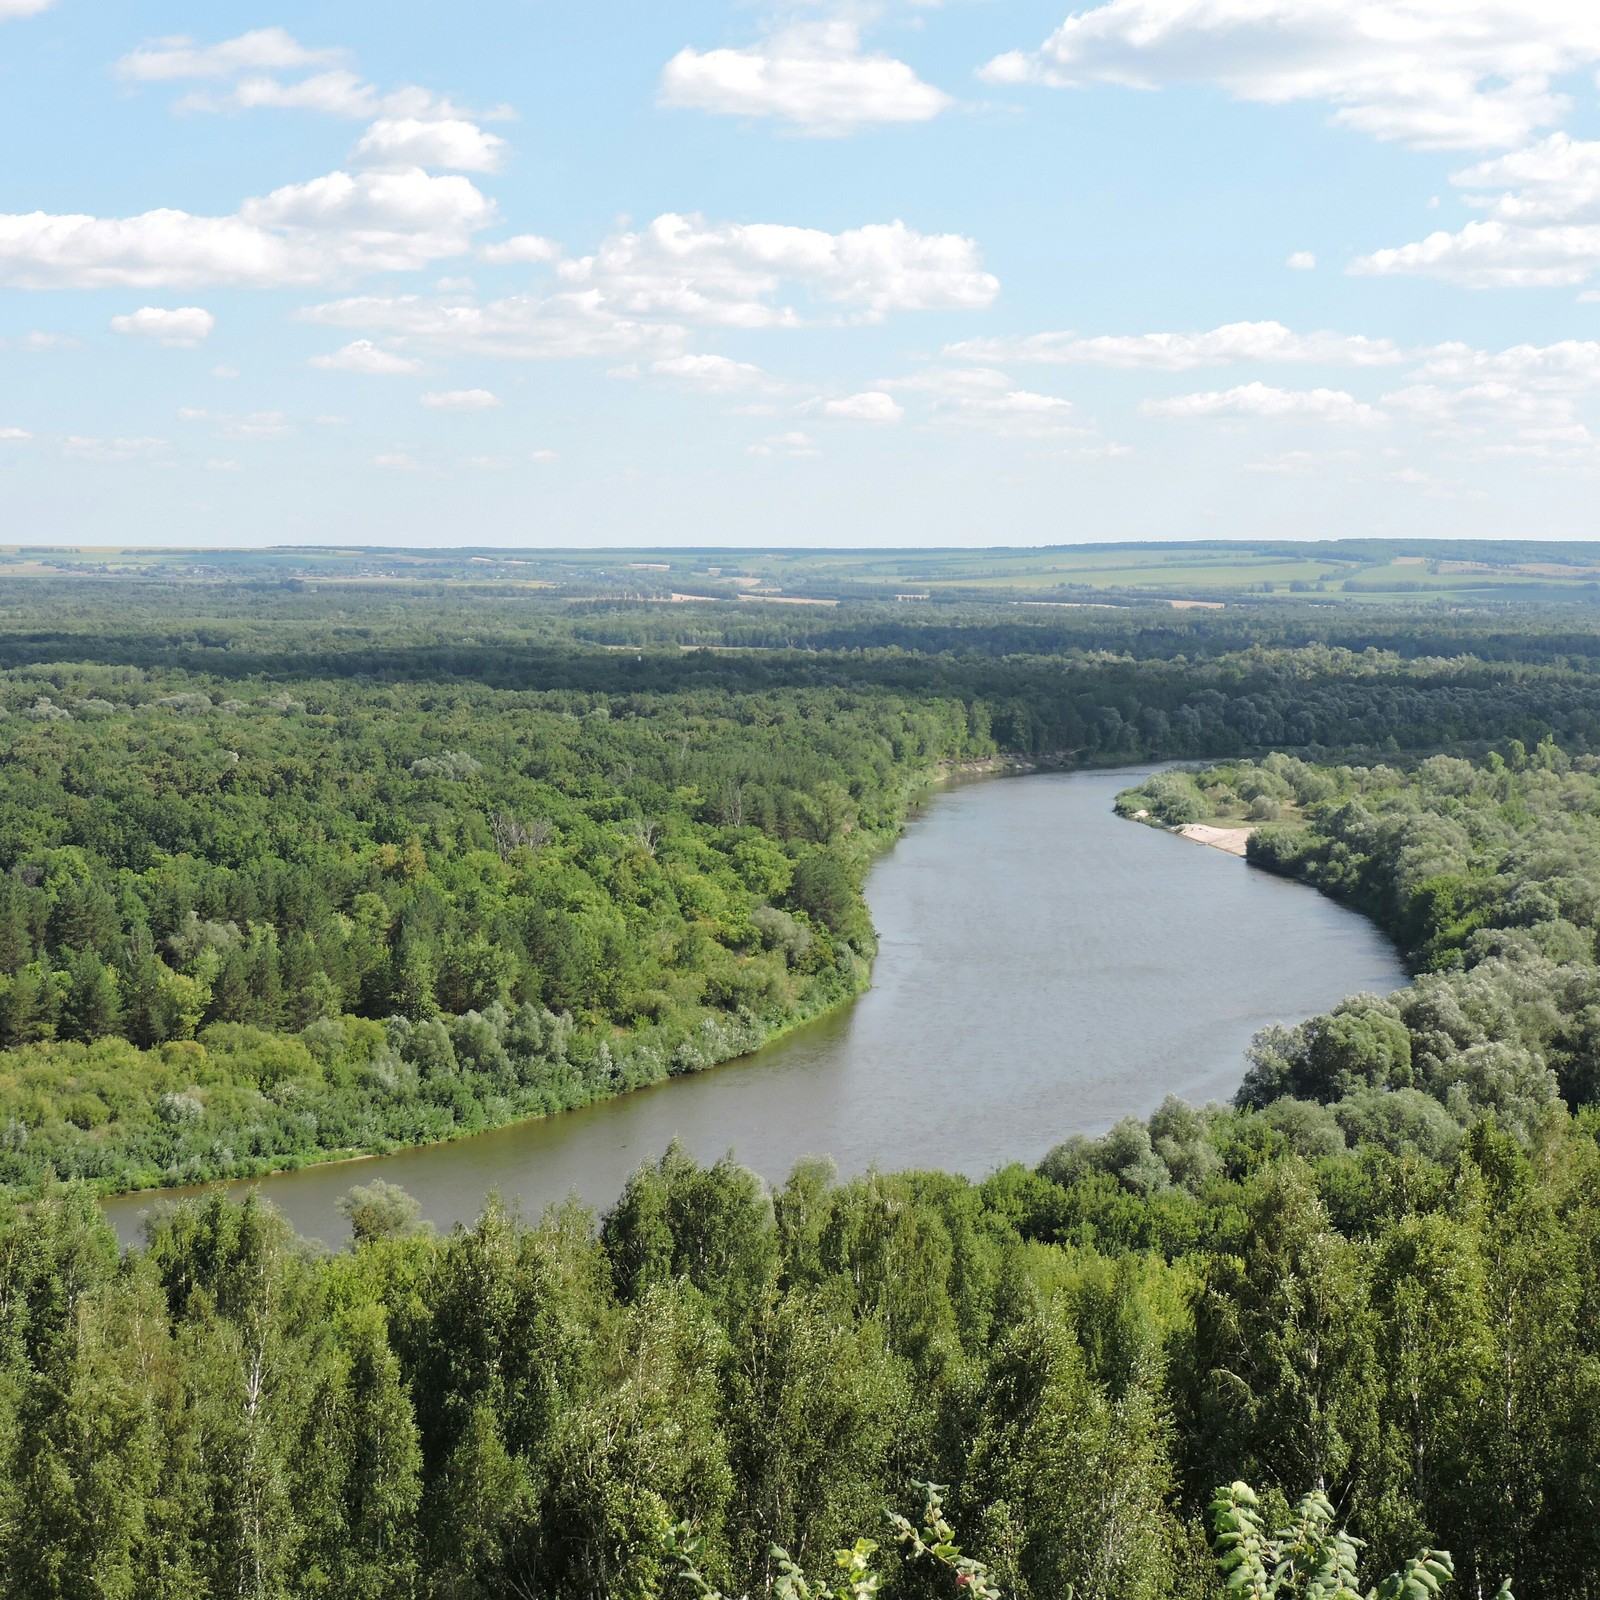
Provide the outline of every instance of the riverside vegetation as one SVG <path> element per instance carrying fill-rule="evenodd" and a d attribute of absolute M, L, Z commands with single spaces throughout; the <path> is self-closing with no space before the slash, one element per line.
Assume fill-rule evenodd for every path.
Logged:
<path fill-rule="evenodd" d="M 969 656 L 815 651 L 802 659 L 685 658 L 505 644 L 466 668 L 374 616 L 366 641 L 338 643 L 339 669 L 185 661 L 228 651 L 228 626 L 168 620 L 120 663 L 104 630 L 81 660 L 13 665 L 0 682 L 0 945 L 9 1046 L 0 1064 L 8 1196 L 0 1196 L 0 1597 L 537 1596 L 1001 1592 L 1045 1600 L 1195 1600 L 1228 1592 L 1287 1596 L 1429 1595 L 1452 1575 L 1465 1596 L 1600 1597 L 1600 971 L 1600 762 L 1584 632 L 1530 662 L 1398 657 L 1315 642 L 1189 658 L 987 655 L 979 616 Z M 572 1204 L 532 1223 L 490 1204 L 475 1226 L 439 1239 L 389 1184 L 350 1191 L 354 1248 L 333 1254 L 297 1240 L 266 1203 L 202 1196 L 157 1214 L 146 1248 L 119 1254 L 93 1188 L 229 1172 L 397 1138 L 435 1137 L 697 1067 L 854 990 L 871 950 L 858 873 L 937 762 L 1074 749 L 1081 760 L 1196 753 L 1231 758 L 1197 776 L 1167 773 L 1121 803 L 1166 821 L 1254 814 L 1256 858 L 1355 903 L 1395 933 L 1418 972 L 1412 987 L 1261 1038 L 1234 1107 L 1164 1107 L 977 1183 L 932 1171 L 842 1180 L 809 1163 L 774 1192 L 731 1160 L 704 1169 L 675 1149 L 643 1169 L 602 1219 Z M 1372 753 L 1340 764 L 1281 729 L 1339 725 Z M 883 1513 L 915 1508 L 915 1481 L 947 1486 L 909 1539 Z M 1406 760 L 1400 746 L 1477 744 L 1467 756 Z"/>
<path fill-rule="evenodd" d="M 495 590 L 413 595 L 134 585 L 127 588 L 0 586 L 1 658 L 0 843 L 0 1187 L 25 1195 L 49 1172 L 117 1190 L 234 1176 L 441 1138 L 575 1105 L 737 1055 L 860 990 L 873 946 L 859 884 L 870 853 L 893 839 L 912 794 L 942 767 L 994 755 L 1093 762 L 1295 748 L 1414 748 L 1556 734 L 1570 750 L 1600 749 L 1599 635 L 1565 615 L 1418 618 L 1417 642 L 1449 654 L 1399 654 L 1394 618 L 1341 611 L 1338 623 L 1275 614 L 1254 624 L 1273 644 L 1245 645 L 1249 624 L 1136 612 L 1017 625 L 1014 612 L 933 614 L 910 625 L 879 607 L 760 624 L 783 649 L 700 651 L 650 644 L 663 608 L 609 605 L 579 611 Z M 672 608 L 673 627 L 747 643 L 752 608 Z M 1091 649 L 1095 628 L 1123 648 Z"/>

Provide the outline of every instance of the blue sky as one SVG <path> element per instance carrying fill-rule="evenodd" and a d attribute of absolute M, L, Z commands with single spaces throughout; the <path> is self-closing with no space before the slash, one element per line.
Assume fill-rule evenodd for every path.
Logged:
<path fill-rule="evenodd" d="M 1060 0 L 558 6 L 537 0 L 271 6 L 0 0 L 0 117 L 8 153 L 0 199 L 0 540 L 110 544 L 942 544 L 1204 537 L 1594 536 L 1600 373 L 1600 7 L 1563 0 L 1112 0 L 1069 13 Z"/>

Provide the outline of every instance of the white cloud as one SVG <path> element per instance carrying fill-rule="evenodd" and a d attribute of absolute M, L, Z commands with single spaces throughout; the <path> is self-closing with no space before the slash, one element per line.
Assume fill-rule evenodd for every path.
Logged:
<path fill-rule="evenodd" d="M 1466 204 L 1489 213 L 1489 219 L 1470 223 L 1457 232 L 1437 231 L 1417 242 L 1374 252 L 1355 261 L 1349 270 L 1360 275 L 1413 275 L 1439 278 L 1468 287 L 1558 287 L 1582 284 L 1600 268 L 1600 141 L 1576 140 L 1562 131 L 1515 152 L 1452 173 L 1451 182 L 1466 192 Z"/>
<path fill-rule="evenodd" d="M 685 341 L 687 331 L 672 323 L 651 323 L 618 314 L 597 291 L 547 296 L 516 295 L 481 305 L 454 300 L 432 300 L 417 296 L 359 296 L 308 308 L 301 316 L 319 324 L 365 329 L 443 355 L 471 354 L 530 360 L 627 356 L 650 350 L 673 351 Z"/>
<path fill-rule="evenodd" d="M 423 463 L 413 455 L 403 450 L 397 450 L 377 455 L 373 459 L 373 464 L 384 469 L 402 472 L 414 472 L 422 469 Z"/>
<path fill-rule="evenodd" d="M 114 462 L 162 459 L 170 449 L 170 441 L 162 438 L 144 437 L 105 439 L 95 437 L 69 436 L 63 443 L 63 454 L 73 458 Z"/>
<path fill-rule="evenodd" d="M 847 420 L 874 423 L 897 423 L 904 417 L 904 407 L 883 391 L 867 391 L 850 396 L 826 401 L 821 408 L 826 416 Z"/>
<path fill-rule="evenodd" d="M 218 458 L 209 458 L 205 463 L 206 470 L 225 472 L 232 472 L 239 470 L 239 462 L 230 459 Z"/>
<path fill-rule="evenodd" d="M 1467 499 L 1480 499 L 1486 497 L 1483 490 L 1457 488 L 1443 481 L 1434 474 L 1415 467 L 1406 467 L 1393 470 L 1380 476 L 1380 481 L 1418 487 L 1425 498 L 1445 501 Z"/>
<path fill-rule="evenodd" d="M 415 118 L 383 118 L 374 122 L 365 132 L 350 155 L 353 165 L 397 169 L 416 167 L 487 173 L 498 171 L 508 147 L 505 140 L 463 119 L 423 120 Z"/>
<path fill-rule="evenodd" d="M 1036 52 L 1012 52 L 989 62 L 982 75 L 994 82 L 1038 82 L 1066 87 L 1106 83 L 1149 89 L 1180 83 L 1215 84 L 1238 99 L 1275 104 L 1311 100 L 1334 105 L 1334 122 L 1381 137 L 1433 148 L 1509 148 L 1563 116 L 1568 102 L 1554 87 L 1556 79 L 1600 61 L 1600 9 L 1578 0 L 1183 0 L 1113 0 L 1070 15 Z"/>
<path fill-rule="evenodd" d="M 653 354 L 657 359 L 685 355 L 689 324 L 751 328 L 801 327 L 811 321 L 880 320 L 891 311 L 980 308 L 998 293 L 998 281 L 982 270 L 977 244 L 958 235 L 923 235 L 897 221 L 836 233 L 776 224 L 708 226 L 701 218 L 666 214 L 644 229 L 610 236 L 593 255 L 558 264 L 556 293 L 514 295 L 480 305 L 469 297 L 359 296 L 310 308 L 301 314 L 311 321 L 366 330 L 442 353 L 490 354 L 525 359 Z M 805 313 L 783 297 L 795 289 L 812 303 Z"/>
<path fill-rule="evenodd" d="M 413 169 L 398 173 L 332 174 L 245 201 L 236 215 L 210 218 L 167 208 L 120 219 L 42 213 L 0 215 L 0 284 L 17 288 L 188 288 L 217 283 L 248 288 L 311 284 L 374 271 L 406 271 L 470 251 L 472 233 L 494 221 L 494 206 L 463 176 L 434 176 Z"/>
<path fill-rule="evenodd" d="M 708 224 L 702 217 L 666 213 L 641 230 L 613 235 L 591 256 L 563 264 L 557 271 L 570 284 L 596 287 L 619 312 L 741 327 L 796 325 L 803 319 L 794 308 L 772 303 L 786 282 L 804 287 L 818 301 L 875 320 L 894 310 L 975 309 L 989 305 L 999 291 L 998 280 L 983 270 L 976 242 L 956 234 L 924 235 L 902 223 L 872 224 L 836 234 L 783 224 Z"/>
<path fill-rule="evenodd" d="M 1540 142 L 1504 156 L 1476 164 L 1451 175 L 1452 184 L 1472 192 L 1467 203 L 1489 209 L 1502 220 L 1516 222 L 1568 221 L 1600 217 L 1600 141 L 1579 141 L 1559 131 Z"/>
<path fill-rule="evenodd" d="M 1502 444 L 1587 446 L 1593 442 L 1588 428 L 1577 416 L 1571 395 L 1543 393 L 1499 380 L 1488 379 L 1452 389 L 1425 383 L 1413 385 L 1384 396 L 1383 403 L 1431 427 L 1437 437 L 1478 441 L 1502 434 Z"/>
<path fill-rule="evenodd" d="M 334 353 L 311 357 L 310 365 L 319 369 L 382 376 L 413 375 L 423 370 L 423 363 L 382 349 L 369 340 L 354 340 Z"/>
<path fill-rule="evenodd" d="M 1305 476 L 1338 462 L 1347 462 L 1355 458 L 1353 452 L 1314 452 L 1302 450 L 1293 450 L 1272 454 L 1244 465 L 1244 471 L 1265 475 L 1282 476 Z"/>
<path fill-rule="evenodd" d="M 440 410 L 479 411 L 499 407 L 502 403 L 490 390 L 479 388 L 474 389 L 426 392 L 419 396 L 419 404 L 430 409 Z"/>
<path fill-rule="evenodd" d="M 1092 428 L 1079 419 L 1075 406 L 1064 398 L 1020 389 L 1007 374 L 993 369 L 933 367 L 900 379 L 885 380 L 884 387 L 919 392 L 931 398 L 934 422 L 939 426 L 992 433 L 1004 437 L 1035 439 L 1094 432 Z"/>
<path fill-rule="evenodd" d="M 134 312 L 112 318 L 110 325 L 113 331 L 152 339 L 163 345 L 178 347 L 194 347 L 204 341 L 214 329 L 215 319 L 212 313 L 200 307 L 161 308 L 145 307 Z"/>
<path fill-rule="evenodd" d="M 1454 446 L 1458 455 L 1464 446 L 1474 458 L 1524 456 L 1556 462 L 1594 463 L 1600 459 L 1600 447 L 1578 407 L 1600 390 L 1600 342 L 1568 340 L 1542 346 L 1523 344 L 1492 353 L 1460 344 L 1444 344 L 1427 351 L 1406 385 L 1382 396 L 1382 405 Z"/>
<path fill-rule="evenodd" d="M 30 440 L 33 436 L 28 430 L 16 427 L 0 427 L 0 441 L 15 442 Z"/>
<path fill-rule="evenodd" d="M 412 84 L 385 94 L 341 62 L 345 51 L 306 48 L 281 28 L 266 28 L 206 47 L 186 37 L 151 41 L 118 61 L 115 71 L 125 79 L 143 82 L 201 81 L 223 86 L 192 91 L 174 104 L 178 112 L 215 113 L 270 109 L 306 110 L 342 118 L 380 118 L 357 145 L 356 164 L 395 167 L 417 165 L 467 171 L 495 171 L 505 142 L 477 127 L 477 121 L 514 115 L 504 106 L 476 117 L 440 95 Z M 302 78 L 286 79 L 283 73 L 320 67 Z"/>
<path fill-rule="evenodd" d="M 973 360 L 1096 365 L 1119 368 L 1179 371 L 1202 366 L 1249 362 L 1272 363 L 1311 363 L 1368 366 L 1394 364 L 1403 358 L 1393 341 L 1323 331 L 1300 336 L 1276 321 L 1231 323 L 1203 333 L 1153 333 L 1137 335 L 1084 337 L 1072 332 L 1049 332 L 1024 337 L 969 340 L 947 347 L 945 354 Z"/>
<path fill-rule="evenodd" d="M 709 393 L 728 394 L 752 390 L 773 390 L 783 387 L 772 376 L 757 365 L 713 354 L 688 354 L 657 359 L 650 366 L 651 375 Z"/>
<path fill-rule="evenodd" d="M 1309 251 L 1297 251 L 1291 253 L 1286 259 L 1285 265 L 1291 270 L 1300 271 L 1311 271 L 1316 269 L 1317 259 L 1314 253 Z"/>
<path fill-rule="evenodd" d="M 1117 441 L 1108 441 L 1100 444 L 1075 445 L 1047 453 L 1050 458 L 1066 460 L 1091 461 L 1110 461 L 1121 460 L 1134 454 L 1133 448 Z"/>
<path fill-rule="evenodd" d="M 807 434 L 799 430 L 769 436 L 761 442 L 747 447 L 747 454 L 767 457 L 780 455 L 792 458 L 816 457 L 821 454 Z"/>
<path fill-rule="evenodd" d="M 1359 276 L 1409 275 L 1439 278 L 1469 288 L 1574 286 L 1585 282 L 1600 266 L 1600 224 L 1523 227 L 1496 220 L 1469 223 L 1458 232 L 1437 231 L 1412 244 L 1378 250 L 1355 260 L 1348 271 Z"/>
<path fill-rule="evenodd" d="M 284 438 L 295 433 L 294 426 L 282 412 L 268 411 L 245 414 L 217 413 L 201 408 L 182 407 L 178 412 L 180 420 L 196 424 L 209 423 L 214 427 L 217 437 L 232 441 L 251 441 Z"/>
<path fill-rule="evenodd" d="M 654 360 L 647 368 L 649 376 L 685 390 L 714 395 L 726 395 L 757 390 L 776 390 L 784 387 L 761 367 L 716 354 L 704 353 L 688 353 Z M 624 371 L 618 375 L 642 376 L 637 368 Z"/>
<path fill-rule="evenodd" d="M 482 246 L 477 254 L 484 260 L 495 264 L 516 263 L 544 264 L 557 260 L 562 253 L 560 245 L 553 241 L 537 235 L 523 234 L 507 240 Z"/>
<path fill-rule="evenodd" d="M 147 82 L 202 78 L 224 78 L 249 70 L 296 68 L 338 60 L 342 51 L 306 48 L 280 26 L 254 30 L 214 45 L 202 46 L 186 35 L 151 40 L 118 60 L 114 70 L 123 79 Z"/>
<path fill-rule="evenodd" d="M 1382 424 L 1388 420 L 1384 413 L 1344 392 L 1325 388 L 1299 391 L 1282 390 L 1256 382 L 1223 391 L 1211 391 L 1143 402 L 1139 410 L 1146 416 L 1185 420 L 1224 416 L 1246 417 L 1364 427 Z"/>
<path fill-rule="evenodd" d="M 1600 386 L 1600 341 L 1564 340 L 1548 346 L 1518 345 L 1499 352 L 1484 352 L 1459 343 L 1434 347 L 1419 370 L 1419 377 L 1457 382 L 1494 380 L 1543 389 L 1579 390 Z"/>
<path fill-rule="evenodd" d="M 374 116 L 382 108 L 382 100 L 374 87 L 348 69 L 335 69 L 289 83 L 263 75 L 240 78 L 223 95 L 208 91 L 194 91 L 176 102 L 174 109 L 183 113 L 214 113 L 263 109 L 307 110 L 331 116 L 354 119 Z"/>
<path fill-rule="evenodd" d="M 0 20 L 31 17 L 40 13 L 47 9 L 53 4 L 55 0 L 0 0 Z"/>
<path fill-rule="evenodd" d="M 868 125 L 927 121 L 954 103 L 949 95 L 919 79 L 912 67 L 883 53 L 863 54 L 857 24 L 838 18 L 823 22 L 797 25 L 775 33 L 759 44 L 741 49 L 683 50 L 666 64 L 661 77 L 660 100 L 664 106 L 733 115 L 775 118 L 813 137 L 846 135 Z"/>
<path fill-rule="evenodd" d="M 556 462 L 560 459 L 558 452 L 547 449 L 536 449 L 528 453 L 528 460 L 540 464 L 548 464 Z"/>

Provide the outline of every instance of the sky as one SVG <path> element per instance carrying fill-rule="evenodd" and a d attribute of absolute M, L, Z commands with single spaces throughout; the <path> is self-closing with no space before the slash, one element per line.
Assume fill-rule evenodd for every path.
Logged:
<path fill-rule="evenodd" d="M 1600 537 L 1600 7 L 1591 0 L 1113 0 L 884 0 L 877 4 L 494 0 L 246 0 L 0 0 L 0 542 L 222 546 L 266 544 L 920 546 L 1207 538 Z"/>

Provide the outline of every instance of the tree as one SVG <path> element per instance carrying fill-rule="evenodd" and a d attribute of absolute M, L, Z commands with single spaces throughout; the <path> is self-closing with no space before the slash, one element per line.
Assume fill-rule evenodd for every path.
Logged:
<path fill-rule="evenodd" d="M 382 1179 L 375 1179 L 370 1185 L 352 1187 L 336 1204 L 350 1224 L 355 1242 L 361 1244 L 408 1233 L 416 1227 L 420 1214 L 420 1203 L 403 1188 Z"/>
<path fill-rule="evenodd" d="M 62 1006 L 61 1031 L 66 1038 L 88 1042 L 117 1032 L 122 1016 L 115 975 L 92 949 L 73 957 L 68 966 L 69 982 Z"/>
<path fill-rule="evenodd" d="M 1325 1494 L 1314 1490 L 1305 1495 L 1292 1511 L 1290 1523 L 1268 1536 L 1259 1498 L 1247 1484 L 1238 1481 L 1218 1489 L 1212 1503 L 1216 1560 L 1228 1590 L 1253 1600 L 1431 1600 L 1455 1575 L 1450 1552 L 1425 1548 L 1364 1594 L 1357 1586 L 1361 1542 L 1335 1526 L 1335 1510 Z M 1513 1600 L 1508 1580 L 1500 1585 L 1496 1600 Z"/>

